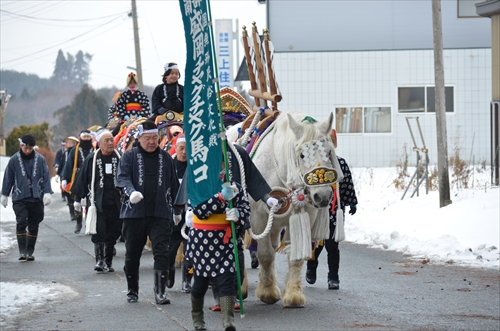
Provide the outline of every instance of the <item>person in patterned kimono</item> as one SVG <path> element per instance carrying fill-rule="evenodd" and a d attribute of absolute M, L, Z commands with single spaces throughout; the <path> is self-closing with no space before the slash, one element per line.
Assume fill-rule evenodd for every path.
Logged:
<path fill-rule="evenodd" d="M 317 246 L 314 251 L 314 257 L 307 261 L 306 280 L 308 283 L 313 284 L 316 282 L 316 271 L 318 264 L 318 258 L 325 246 L 327 251 L 328 275 L 328 290 L 339 290 L 339 268 L 340 258 L 339 243 L 334 240 L 336 221 L 337 203 L 340 203 L 343 214 L 346 206 L 350 206 L 349 214 L 354 215 L 357 209 L 357 199 L 350 169 L 345 159 L 337 156 L 344 178 L 339 184 L 340 201 L 336 201 L 336 194 L 333 194 L 334 198 L 329 207 L 330 213 L 329 217 L 330 223 L 330 230 L 329 239 L 323 241 L 324 243 Z M 337 147 L 337 138 L 336 131 L 333 129 L 330 136 L 336 149 Z M 337 184 L 334 184 L 335 191 Z"/>
<path fill-rule="evenodd" d="M 203 308 L 205 295 L 211 280 L 215 278 L 218 291 L 223 325 L 225 330 L 235 330 L 234 321 L 234 314 L 236 271 L 234 261 L 233 244 L 231 240 L 231 222 L 235 222 L 238 240 L 238 251 L 243 253 L 243 237 L 244 231 L 249 222 L 249 205 L 248 198 L 241 186 L 242 176 L 245 176 L 247 185 L 246 190 L 255 201 L 261 200 L 272 208 L 279 209 L 278 200 L 269 195 L 271 189 L 244 149 L 235 145 L 234 149 L 228 149 L 228 159 L 230 182 L 225 177 L 225 168 L 221 172 L 221 178 L 224 183 L 221 191 L 203 203 L 199 204 L 186 213 L 186 225 L 190 227 L 189 238 L 186 253 L 186 259 L 192 262 L 194 267 L 194 282 L 191 290 L 192 312 L 193 323 L 196 330 L 204 330 L 205 326 Z M 241 160 L 245 174 L 240 174 L 240 167 L 237 157 Z M 228 208 L 230 199 L 233 201 L 233 209 Z M 244 263 L 242 253 L 239 262 L 241 267 Z M 239 157 L 234 154 L 238 153 Z"/>
<path fill-rule="evenodd" d="M 241 229 L 249 222 L 250 212 L 249 202 L 240 184 L 231 181 L 230 185 L 224 186 L 221 191 L 206 201 L 192 208 L 192 219 L 193 225 L 189 234 L 189 241 L 186 254 L 188 260 L 192 261 L 194 268 L 194 281 L 191 292 L 194 299 L 202 299 L 205 295 L 211 278 L 215 278 L 219 289 L 222 318 L 224 328 L 234 327 L 234 315 L 233 311 L 235 299 L 234 285 L 236 270 L 234 260 L 234 247 L 231 238 L 231 222 L 235 222 L 238 240 L 238 245 L 242 245 Z M 200 326 L 197 318 L 193 318 L 194 325 L 197 330 Z M 233 209 L 228 208 L 230 199 L 233 203 Z"/>
<path fill-rule="evenodd" d="M 61 175 L 62 185 L 62 189 L 68 192 L 68 204 L 75 206 L 74 205 L 74 199 L 72 191 L 71 193 L 71 188 L 81 167 L 87 156 L 93 154 L 94 150 L 92 135 L 89 130 L 82 130 L 79 136 L 79 143 L 69 151 L 68 156 Z M 82 222 L 83 216 L 81 210 L 79 212 L 75 210 L 76 224 L 74 232 L 76 234 L 80 233 L 82 226 Z"/>
<path fill-rule="evenodd" d="M 110 107 L 108 111 L 108 119 L 110 120 L 117 116 L 122 122 L 133 116 L 147 118 L 151 115 L 149 99 L 146 94 L 138 89 L 137 80 L 137 75 L 132 72 L 127 75 L 127 89 L 120 95 L 115 104 Z"/>

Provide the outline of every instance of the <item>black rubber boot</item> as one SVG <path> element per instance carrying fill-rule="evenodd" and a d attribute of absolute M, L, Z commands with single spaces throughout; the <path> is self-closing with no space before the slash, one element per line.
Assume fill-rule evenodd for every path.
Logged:
<path fill-rule="evenodd" d="M 182 287 L 181 291 L 184 293 L 190 293 L 191 291 L 191 284 L 192 276 L 193 276 L 190 272 L 191 269 L 187 262 L 183 262 L 182 265 Z"/>
<path fill-rule="evenodd" d="M 23 261 L 25 261 L 27 257 L 27 236 L 26 232 L 22 233 L 19 233 L 15 236 L 17 236 L 18 245 L 20 256 L 18 260 Z"/>
<path fill-rule="evenodd" d="M 37 240 L 37 235 L 30 234 L 28 233 L 26 237 L 26 261 L 34 261 L 35 259 L 35 257 L 33 255 L 35 249 L 35 245 Z"/>
<path fill-rule="evenodd" d="M 127 301 L 130 303 L 134 303 L 138 301 L 139 278 L 139 274 L 138 272 L 134 273 L 127 273 L 127 272 L 124 266 L 124 271 L 126 276 L 128 289 L 127 296 Z"/>
<path fill-rule="evenodd" d="M 221 314 L 223 326 L 225 331 L 236 331 L 236 328 L 234 324 L 234 306 L 235 300 L 234 296 L 225 296 L 227 297 L 222 297 L 220 298 L 221 308 Z"/>
<path fill-rule="evenodd" d="M 318 261 L 316 260 L 308 260 L 307 263 L 306 277 L 305 277 L 307 282 L 310 284 L 314 284 L 316 282 L 317 276 L 317 272 L 316 274 L 318 263 Z"/>
<path fill-rule="evenodd" d="M 154 285 L 155 298 L 156 304 L 160 304 L 161 305 L 165 304 L 169 304 L 171 303 L 170 299 L 166 290 L 167 280 L 169 275 L 169 271 L 167 270 L 163 270 L 161 271 L 155 270 L 155 287 Z"/>
<path fill-rule="evenodd" d="M 105 271 L 104 258 L 104 245 L 103 241 L 98 243 L 94 243 L 94 245 L 96 264 L 94 270 L 99 273 Z"/>
<path fill-rule="evenodd" d="M 76 213 L 76 226 L 74 232 L 75 234 L 79 234 L 82 228 L 82 214 L 80 213 Z"/>
<path fill-rule="evenodd" d="M 170 269 L 168 272 L 168 276 L 166 285 L 168 289 L 169 288 L 172 288 L 174 286 L 175 280 L 175 263 Z"/>
<path fill-rule="evenodd" d="M 317 277 L 316 272 L 318 265 L 318 259 L 321 253 L 324 248 L 324 245 L 319 245 L 314 249 L 313 253 L 313 257 L 309 260 L 307 261 L 306 280 L 309 284 L 314 284 L 316 281 Z"/>
<path fill-rule="evenodd" d="M 196 331 L 197 330 L 206 330 L 206 326 L 205 325 L 203 308 L 204 304 L 204 298 L 199 299 L 195 299 L 195 298 L 191 296 L 192 314 L 193 325 Z"/>
<path fill-rule="evenodd" d="M 105 269 L 109 272 L 113 272 L 115 271 L 112 265 L 113 256 L 115 255 L 115 248 L 113 244 L 106 244 L 104 248 L 104 259 Z"/>
<path fill-rule="evenodd" d="M 77 219 L 77 217 L 75 215 L 75 210 L 73 204 L 69 203 L 68 206 L 69 206 L 70 214 L 71 221 L 76 221 Z"/>
<path fill-rule="evenodd" d="M 339 279 L 338 274 L 336 275 L 330 274 L 329 272 L 328 277 L 328 289 L 331 290 L 338 290 L 339 288 Z"/>

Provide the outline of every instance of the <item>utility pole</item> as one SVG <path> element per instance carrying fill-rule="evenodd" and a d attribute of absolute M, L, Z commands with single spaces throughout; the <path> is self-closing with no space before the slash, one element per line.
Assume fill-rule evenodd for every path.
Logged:
<path fill-rule="evenodd" d="M 438 181 L 440 208 L 444 207 L 452 203 L 450 196 L 449 171 L 448 164 L 447 133 L 444 77 L 443 54 L 442 27 L 441 0 L 432 0 L 433 33 L 434 47 L 435 90 L 436 121 L 438 153 Z"/>
<path fill-rule="evenodd" d="M 6 156 L 6 150 L 5 129 L 4 121 L 5 117 L 5 112 L 9 101 L 11 97 L 12 96 L 7 93 L 7 89 L 0 91 L 0 155 Z"/>
<path fill-rule="evenodd" d="M 135 49 L 136 67 L 136 71 L 138 79 L 138 82 L 137 82 L 139 90 L 143 91 L 144 89 L 142 77 L 142 69 L 140 49 L 139 30 L 138 26 L 137 13 L 136 4 L 136 0 L 132 0 L 132 14 L 134 34 Z"/>

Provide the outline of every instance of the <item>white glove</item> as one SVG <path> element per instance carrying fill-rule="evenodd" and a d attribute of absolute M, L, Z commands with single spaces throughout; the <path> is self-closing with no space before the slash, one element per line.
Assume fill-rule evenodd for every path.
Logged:
<path fill-rule="evenodd" d="M 6 208 L 8 203 L 8 197 L 4 195 L 1 195 L 0 200 L 0 204 Z"/>
<path fill-rule="evenodd" d="M 44 206 L 48 206 L 51 202 L 51 195 L 49 193 L 45 193 L 43 196 L 43 202 Z"/>
<path fill-rule="evenodd" d="M 87 206 L 87 199 L 85 198 L 83 198 L 80 202 L 83 207 Z"/>
<path fill-rule="evenodd" d="M 56 175 L 55 178 L 55 182 L 58 183 L 59 183 L 59 176 Z"/>
<path fill-rule="evenodd" d="M 63 180 L 61 186 L 64 191 L 67 185 L 67 180 Z"/>
<path fill-rule="evenodd" d="M 76 201 L 75 200 L 73 204 L 75 211 L 78 211 L 76 212 L 81 213 L 82 211 L 82 206 L 80 202 Z"/>
<path fill-rule="evenodd" d="M 239 212 L 237 208 L 226 208 L 226 220 L 235 222 L 239 220 Z"/>
<path fill-rule="evenodd" d="M 178 215 L 174 214 L 174 224 L 177 225 L 181 222 L 182 218 L 182 215 L 180 214 Z"/>
<path fill-rule="evenodd" d="M 130 201 L 132 204 L 136 204 L 142 200 L 143 198 L 143 197 L 142 193 L 138 191 L 134 191 L 130 196 Z"/>
<path fill-rule="evenodd" d="M 275 198 L 271 197 L 269 198 L 268 198 L 266 202 L 269 207 L 270 207 L 273 212 L 277 212 L 281 207 L 280 203 L 279 205 L 279 200 Z"/>
<path fill-rule="evenodd" d="M 193 210 L 190 208 L 186 210 L 185 218 L 185 222 L 186 226 L 192 228 L 193 226 Z"/>

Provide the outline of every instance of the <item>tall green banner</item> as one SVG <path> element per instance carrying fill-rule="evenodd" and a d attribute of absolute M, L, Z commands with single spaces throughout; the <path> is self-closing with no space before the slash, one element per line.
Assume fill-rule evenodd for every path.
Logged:
<path fill-rule="evenodd" d="M 191 205 L 195 206 L 207 200 L 220 190 L 222 182 L 219 177 L 222 163 L 222 148 L 219 136 L 220 130 L 215 88 L 212 43 L 208 22 L 208 0 L 179 0 L 184 25 L 187 55 L 186 62 L 184 92 L 184 130 L 186 135 L 188 164 L 187 169 L 187 179 L 188 195 Z"/>

